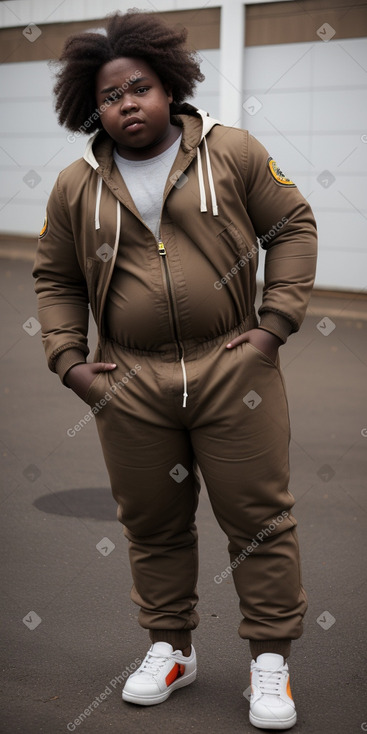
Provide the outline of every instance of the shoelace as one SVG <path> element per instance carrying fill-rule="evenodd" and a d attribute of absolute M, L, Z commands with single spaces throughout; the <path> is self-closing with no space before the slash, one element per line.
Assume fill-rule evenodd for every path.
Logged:
<path fill-rule="evenodd" d="M 153 675 L 156 675 L 166 662 L 168 659 L 168 657 L 164 657 L 158 653 L 154 653 L 148 652 L 140 668 L 139 672 L 144 673 L 149 673 Z"/>
<path fill-rule="evenodd" d="M 276 671 L 259 671 L 259 688 L 262 694 L 280 695 L 280 690 L 282 678 L 282 672 Z"/>

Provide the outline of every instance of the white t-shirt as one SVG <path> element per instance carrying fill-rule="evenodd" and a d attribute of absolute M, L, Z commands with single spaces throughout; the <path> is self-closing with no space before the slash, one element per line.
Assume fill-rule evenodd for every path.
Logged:
<path fill-rule="evenodd" d="M 119 155 L 115 148 L 113 154 L 116 164 L 126 184 L 132 198 L 143 220 L 151 230 L 157 239 L 159 238 L 159 227 L 164 191 L 169 171 L 170 171 L 180 146 L 182 134 L 165 152 L 152 158 L 140 161 L 129 160 Z"/>

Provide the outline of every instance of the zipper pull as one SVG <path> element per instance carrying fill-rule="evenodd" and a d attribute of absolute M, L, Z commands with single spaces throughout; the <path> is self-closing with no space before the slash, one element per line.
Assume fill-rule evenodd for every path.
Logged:
<path fill-rule="evenodd" d="M 159 241 L 158 244 L 158 251 L 161 256 L 165 256 L 166 254 L 166 250 L 163 242 L 161 241 Z"/>

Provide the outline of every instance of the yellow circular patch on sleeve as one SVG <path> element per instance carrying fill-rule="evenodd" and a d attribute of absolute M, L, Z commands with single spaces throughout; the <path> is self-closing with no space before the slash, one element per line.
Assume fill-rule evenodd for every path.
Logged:
<path fill-rule="evenodd" d="M 267 162 L 271 174 L 274 180 L 279 184 L 285 186 L 289 186 L 296 187 L 295 183 L 285 176 L 284 174 L 278 166 L 275 160 L 270 157 Z"/>
<path fill-rule="evenodd" d="M 48 227 L 48 223 L 47 214 L 46 214 L 42 228 L 39 234 L 39 238 L 41 238 L 47 234 Z"/>

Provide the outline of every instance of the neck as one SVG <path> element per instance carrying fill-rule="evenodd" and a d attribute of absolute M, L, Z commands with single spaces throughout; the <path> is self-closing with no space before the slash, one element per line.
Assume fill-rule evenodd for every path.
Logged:
<path fill-rule="evenodd" d="M 170 123 L 169 127 L 166 133 L 159 139 L 146 146 L 139 148 L 128 148 L 117 143 L 116 148 L 119 155 L 129 160 L 144 160 L 158 156 L 170 147 L 177 140 L 181 133 L 181 131 L 179 127 Z"/>

